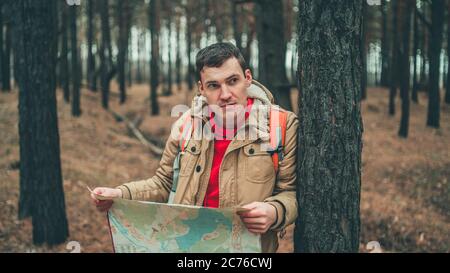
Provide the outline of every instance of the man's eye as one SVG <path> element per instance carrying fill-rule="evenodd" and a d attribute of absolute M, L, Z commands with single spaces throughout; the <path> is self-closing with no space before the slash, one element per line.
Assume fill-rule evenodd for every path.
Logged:
<path fill-rule="evenodd" d="M 209 84 L 208 87 L 210 89 L 215 89 L 219 86 L 216 84 Z"/>
<path fill-rule="evenodd" d="M 233 78 L 229 80 L 229 84 L 233 85 L 237 83 L 238 79 L 237 78 Z"/>

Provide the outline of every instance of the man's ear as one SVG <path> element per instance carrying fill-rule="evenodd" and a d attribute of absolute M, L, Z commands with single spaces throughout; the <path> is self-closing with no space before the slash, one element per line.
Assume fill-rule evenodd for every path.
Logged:
<path fill-rule="evenodd" d="M 198 91 L 199 94 L 203 96 L 204 96 L 204 88 L 202 83 L 200 79 L 197 83 Z"/>
<path fill-rule="evenodd" d="M 250 69 L 246 69 L 245 72 L 245 78 L 248 86 L 246 87 L 250 87 L 252 83 L 253 78 L 252 75 L 251 71 Z"/>

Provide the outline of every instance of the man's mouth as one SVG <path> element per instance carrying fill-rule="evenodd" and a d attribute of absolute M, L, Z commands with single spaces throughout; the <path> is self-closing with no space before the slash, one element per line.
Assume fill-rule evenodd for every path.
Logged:
<path fill-rule="evenodd" d="M 235 103 L 228 103 L 223 105 L 222 104 L 221 108 L 232 107 L 233 107 L 237 104 Z"/>

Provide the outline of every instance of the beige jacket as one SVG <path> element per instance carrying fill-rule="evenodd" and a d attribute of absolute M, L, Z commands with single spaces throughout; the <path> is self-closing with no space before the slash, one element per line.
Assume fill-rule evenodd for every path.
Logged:
<path fill-rule="evenodd" d="M 277 232 L 294 222 L 297 216 L 296 185 L 296 164 L 298 119 L 294 113 L 288 111 L 284 152 L 284 159 L 280 163 L 278 172 L 276 175 L 270 154 L 263 148 L 269 137 L 268 112 L 254 110 L 265 108 L 260 106 L 273 104 L 273 95 L 262 85 L 255 81 L 248 90 L 248 96 L 253 97 L 254 101 L 251 112 L 245 123 L 230 144 L 224 156 L 219 173 L 219 207 L 232 207 L 245 205 L 254 201 L 267 202 L 275 206 L 277 213 L 277 221 L 268 232 L 262 235 L 261 242 L 263 252 L 276 252 L 278 245 Z M 191 138 L 180 161 L 180 170 L 178 186 L 174 199 L 174 203 L 201 206 L 206 193 L 212 164 L 214 149 L 212 138 Z M 173 170 L 173 162 L 178 152 L 179 142 L 175 134 L 171 134 L 166 144 L 159 166 L 154 176 L 146 180 L 132 182 L 124 184 L 118 187 L 123 192 L 123 198 L 167 203 L 172 184 Z M 201 106 L 206 104 L 205 98 L 201 96 L 196 96 L 193 101 L 193 106 L 173 126 L 173 132 L 177 132 L 188 114 L 196 118 L 201 118 Z M 256 137 L 242 137 L 244 133 L 248 135 L 256 135 Z M 205 124 L 204 117 L 201 124 Z"/>

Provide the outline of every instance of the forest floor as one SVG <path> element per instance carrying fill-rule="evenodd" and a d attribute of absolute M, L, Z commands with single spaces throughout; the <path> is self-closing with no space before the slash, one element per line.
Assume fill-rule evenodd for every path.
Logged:
<path fill-rule="evenodd" d="M 388 90 L 379 88 L 369 88 L 367 100 L 362 103 L 364 127 L 363 167 L 361 201 L 361 252 L 367 252 L 366 243 L 377 240 L 384 252 L 450 252 L 450 106 L 442 104 L 441 119 L 441 129 L 430 129 L 425 126 L 427 105 L 426 94 L 420 92 L 420 103 L 411 105 L 410 131 L 407 140 L 397 137 L 400 115 L 399 110 L 393 118 L 387 114 Z M 123 122 L 117 122 L 111 114 L 100 107 L 100 93 L 82 90 L 81 106 L 83 111 L 81 118 L 73 118 L 70 113 L 70 105 L 63 102 L 62 93 L 58 92 L 58 108 L 61 154 L 67 215 L 69 223 L 70 235 L 68 241 L 79 241 L 82 252 L 112 252 L 112 247 L 105 214 L 97 212 L 86 189 L 86 184 L 92 188 L 98 186 L 116 186 L 125 182 L 152 177 L 160 160 L 136 140 Z M 18 95 L 15 91 L 0 95 L 0 252 L 69 252 L 65 244 L 54 247 L 32 245 L 32 226 L 30 220 L 18 221 L 19 173 L 18 105 Z M 176 119 L 170 116 L 171 107 L 176 104 L 190 104 L 191 93 L 175 91 L 173 96 L 159 98 L 162 115 L 154 117 L 149 116 L 148 86 L 135 84 L 128 92 L 128 99 L 125 105 L 119 105 L 117 92 L 111 95 L 110 108 L 132 120 L 141 117 L 140 129 L 162 145 L 170 133 L 171 124 Z M 279 252 L 292 252 L 292 226 L 281 241 Z M 397 98 L 397 110 L 401 101 Z M 296 102 L 296 91 L 292 97 Z"/>

